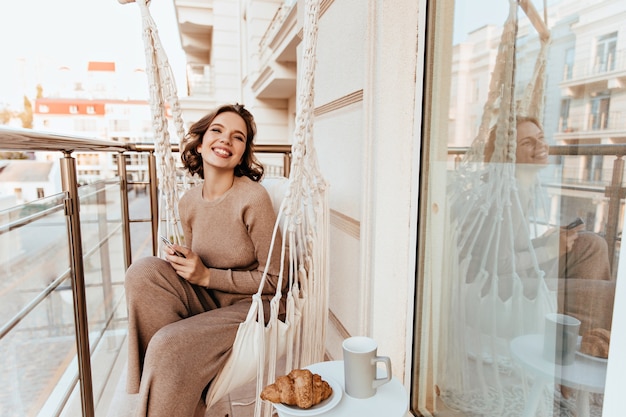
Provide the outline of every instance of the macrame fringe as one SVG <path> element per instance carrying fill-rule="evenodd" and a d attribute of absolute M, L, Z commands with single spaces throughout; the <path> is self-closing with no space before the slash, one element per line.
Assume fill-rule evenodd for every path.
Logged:
<path fill-rule="evenodd" d="M 292 326 L 288 334 L 289 343 L 285 360 L 285 374 L 295 368 L 301 368 L 324 359 L 326 335 L 326 325 L 328 318 L 328 276 L 329 214 L 327 193 L 328 185 L 321 173 L 314 144 L 314 81 L 319 11 L 319 0 L 308 0 L 304 2 L 303 45 L 303 56 L 301 76 L 298 83 L 297 111 L 292 152 L 292 161 L 287 191 L 279 212 L 277 222 L 282 224 L 283 240 L 282 253 L 285 253 L 285 246 L 289 246 L 289 291 L 287 295 L 287 322 Z M 273 354 L 278 341 L 271 341 L 271 350 L 267 363 L 267 375 L 262 364 L 257 375 L 257 398 L 264 385 L 274 382 L 277 356 Z M 255 417 L 259 416 L 261 406 L 264 416 L 270 416 L 271 404 L 256 402 Z"/>
<path fill-rule="evenodd" d="M 183 244 L 177 210 L 178 196 L 176 163 L 172 154 L 166 111 L 168 106 L 172 113 L 177 135 L 181 144 L 185 135 L 185 130 L 173 72 L 167 58 L 159 37 L 157 28 L 148 8 L 149 1 L 143 0 L 136 0 L 141 12 L 146 63 L 146 72 L 149 84 L 150 104 L 153 125 L 155 149 L 155 155 L 157 159 L 157 176 L 159 183 L 159 233 L 167 237 L 174 243 Z"/>

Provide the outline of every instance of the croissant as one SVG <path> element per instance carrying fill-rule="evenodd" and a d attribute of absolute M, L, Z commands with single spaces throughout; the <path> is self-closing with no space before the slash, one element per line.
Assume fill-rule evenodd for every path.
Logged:
<path fill-rule="evenodd" d="M 294 369 L 287 375 L 278 377 L 274 383 L 269 385 L 264 388 L 260 395 L 260 399 L 276 403 L 282 403 L 288 405 L 295 405 L 303 409 L 307 409 L 317 404 L 330 397 L 332 393 L 332 389 L 328 383 L 322 379 L 320 375 L 314 374 L 309 369 Z"/>
<path fill-rule="evenodd" d="M 580 351 L 586 354 L 602 358 L 608 358 L 608 353 L 610 342 L 610 330 L 599 328 L 595 328 L 585 334 L 582 338 Z"/>

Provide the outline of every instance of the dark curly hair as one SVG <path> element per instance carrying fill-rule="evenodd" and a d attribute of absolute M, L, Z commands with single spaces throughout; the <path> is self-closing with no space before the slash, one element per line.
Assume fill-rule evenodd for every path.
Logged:
<path fill-rule="evenodd" d="M 254 181 L 259 181 L 262 177 L 265 170 L 254 154 L 254 145 L 253 141 L 256 133 L 256 124 L 252 114 L 240 104 L 228 104 L 217 108 L 193 124 L 185 136 L 183 142 L 181 158 L 184 166 L 192 175 L 197 174 L 200 178 L 204 179 L 203 165 L 202 155 L 197 151 L 198 146 L 202 143 L 204 135 L 216 116 L 222 113 L 231 112 L 238 114 L 244 120 L 247 129 L 246 146 L 241 163 L 236 166 L 234 172 L 235 176 L 239 177 L 246 176 Z"/>

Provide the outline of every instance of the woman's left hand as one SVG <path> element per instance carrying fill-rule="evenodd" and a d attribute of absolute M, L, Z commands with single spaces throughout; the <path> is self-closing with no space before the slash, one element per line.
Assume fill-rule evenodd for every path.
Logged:
<path fill-rule="evenodd" d="M 562 228 L 560 230 L 560 255 L 562 256 L 572 249 L 574 243 L 578 236 L 578 232 L 582 231 L 585 227 L 584 224 L 581 224 L 572 229 Z"/>
<path fill-rule="evenodd" d="M 208 288 L 210 281 L 210 271 L 204 264 L 198 255 L 188 248 L 178 245 L 174 245 L 174 249 L 184 255 L 185 257 L 177 256 L 173 250 L 169 248 L 164 248 L 167 254 L 166 258 L 175 270 L 177 274 L 189 282 L 193 284 Z"/>

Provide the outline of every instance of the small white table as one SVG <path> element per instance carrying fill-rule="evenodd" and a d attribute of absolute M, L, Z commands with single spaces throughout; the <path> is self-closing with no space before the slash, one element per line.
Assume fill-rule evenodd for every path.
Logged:
<path fill-rule="evenodd" d="M 356 399 L 351 397 L 344 392 L 340 401 L 335 407 L 317 416 L 330 417 L 352 417 L 356 416 L 363 417 L 404 417 L 408 410 L 408 396 L 404 387 L 397 378 L 393 377 L 391 381 L 378 388 L 375 395 L 366 399 Z M 331 361 L 318 363 L 305 367 L 315 373 L 319 374 L 323 378 L 331 378 L 341 385 L 341 389 L 345 389 L 343 361 Z M 279 410 L 278 415 L 281 417 L 286 417 Z"/>
<path fill-rule="evenodd" d="M 543 358 L 543 334 L 531 334 L 518 337 L 511 341 L 511 353 L 528 370 L 535 374 L 537 378 L 531 392 L 523 413 L 523 417 L 533 417 L 538 406 L 542 390 L 550 384 L 556 383 L 579 390 L 576 407 L 580 417 L 589 417 L 589 393 L 603 393 L 606 379 L 607 365 L 606 361 L 584 357 L 577 354 L 574 363 L 570 365 L 558 365 Z"/>

